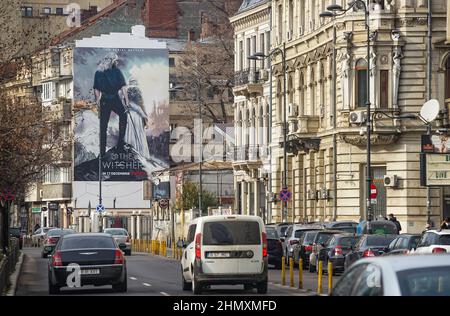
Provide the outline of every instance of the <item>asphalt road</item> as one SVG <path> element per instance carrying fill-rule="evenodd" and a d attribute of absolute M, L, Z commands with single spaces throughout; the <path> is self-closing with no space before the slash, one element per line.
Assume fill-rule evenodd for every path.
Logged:
<path fill-rule="evenodd" d="M 126 295 L 141 296 L 192 296 L 190 291 L 182 291 L 180 282 L 181 274 L 179 263 L 175 260 L 147 254 L 135 254 L 127 257 L 128 287 Z M 48 295 L 48 285 L 47 264 L 48 260 L 40 257 L 41 252 L 40 248 L 24 248 L 24 261 L 19 279 L 18 287 L 16 293 L 17 296 L 44 296 Z M 269 271 L 269 283 L 268 296 L 304 296 L 309 294 L 287 286 L 281 286 L 281 270 L 270 270 Z M 249 291 L 245 291 L 242 286 L 213 286 L 201 295 L 207 295 L 248 296 L 257 295 L 256 290 Z M 117 293 L 113 292 L 110 286 L 99 287 L 89 286 L 78 289 L 73 289 L 63 288 L 60 295 L 124 295 L 124 293 Z M 317 275 L 304 272 L 304 289 L 317 289 Z M 286 280 L 288 286 L 289 284 L 289 275 L 287 273 Z M 326 285 L 326 276 L 324 279 L 324 285 Z M 294 283 L 297 287 L 297 278 Z"/>

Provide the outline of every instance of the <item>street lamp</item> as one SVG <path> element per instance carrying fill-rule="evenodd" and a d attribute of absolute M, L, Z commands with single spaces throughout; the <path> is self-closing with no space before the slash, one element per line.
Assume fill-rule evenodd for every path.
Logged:
<path fill-rule="evenodd" d="M 196 97 L 196 101 L 198 105 L 199 116 L 200 124 L 200 142 L 199 147 L 200 145 L 199 170 L 199 190 L 198 195 L 199 215 L 203 217 L 202 204 L 202 193 L 203 189 L 202 180 L 202 175 L 203 153 L 203 122 L 202 109 L 200 95 L 201 90 L 201 86 L 200 82 L 193 81 L 189 84 L 193 87 L 197 89 Z M 185 87 L 177 86 L 170 89 L 169 88 L 169 92 L 174 93 L 181 91 L 186 91 Z"/>
<path fill-rule="evenodd" d="M 371 196 L 371 186 L 372 182 L 371 171 L 371 119 L 370 86 L 370 42 L 371 38 L 370 33 L 369 8 L 369 0 L 367 0 L 367 4 L 362 0 L 356 0 L 348 3 L 348 8 L 344 10 L 340 5 L 334 4 L 327 7 L 327 11 L 321 13 L 319 16 L 325 18 L 336 17 L 344 15 L 350 10 L 354 8 L 360 10 L 364 10 L 365 16 L 365 26 L 367 33 L 367 90 L 366 102 L 367 112 L 366 128 L 367 138 L 367 145 L 366 149 L 367 153 L 366 190 L 366 209 L 365 211 L 369 229 L 372 218 L 371 201 L 370 194 Z"/>
<path fill-rule="evenodd" d="M 278 48 L 278 47 L 274 49 L 267 55 L 261 52 L 258 52 L 248 57 L 248 59 L 253 60 L 259 60 L 269 58 L 275 54 L 280 54 L 282 58 L 283 84 L 284 88 L 283 89 L 283 156 L 284 160 L 283 177 L 283 189 L 288 189 L 287 180 L 287 136 L 288 132 L 287 121 L 287 115 L 286 92 L 286 48 L 284 42 L 283 49 Z M 287 222 L 287 201 L 283 201 L 282 214 L 281 213 L 282 222 Z"/>

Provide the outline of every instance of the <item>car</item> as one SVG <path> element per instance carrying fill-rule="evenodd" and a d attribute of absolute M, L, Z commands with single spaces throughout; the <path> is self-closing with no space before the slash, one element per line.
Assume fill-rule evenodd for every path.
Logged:
<path fill-rule="evenodd" d="M 194 295 L 199 294 L 206 288 L 212 285 L 244 285 L 244 289 L 249 290 L 256 287 L 258 294 L 266 294 L 268 284 L 268 250 L 266 230 L 262 219 L 257 216 L 235 215 L 216 215 L 196 218 L 189 225 L 186 245 L 183 250 L 181 265 L 182 290 L 187 290 L 191 289 Z"/>
<path fill-rule="evenodd" d="M 309 260 L 312 249 L 313 242 L 315 237 L 320 230 L 311 230 L 313 231 L 308 231 L 304 233 L 300 239 L 298 244 L 294 245 L 293 256 L 294 260 L 294 264 L 298 265 L 299 264 L 299 260 L 302 259 L 303 265 L 303 269 L 305 269 L 309 267 Z"/>
<path fill-rule="evenodd" d="M 56 227 L 43 227 L 45 228 L 40 228 L 35 231 L 32 236 L 32 242 L 33 246 L 40 246 L 42 243 L 48 231 L 55 228 Z"/>
<path fill-rule="evenodd" d="M 266 224 L 267 243 L 268 253 L 268 261 L 269 267 L 272 265 L 277 269 L 281 268 L 282 258 L 283 255 L 282 244 L 279 238 L 278 232 L 274 226 L 267 226 Z"/>
<path fill-rule="evenodd" d="M 126 261 L 122 249 L 126 246 L 122 244 L 118 246 L 114 239 L 110 234 L 98 233 L 77 233 L 62 236 L 58 242 L 53 253 L 48 262 L 48 280 L 49 294 L 58 294 L 61 288 L 68 286 L 68 277 L 73 273 L 74 265 L 79 265 L 81 278 L 79 286 L 90 285 L 98 286 L 111 285 L 115 292 L 127 292 L 127 274 Z"/>
<path fill-rule="evenodd" d="M 19 249 L 22 249 L 23 247 L 23 239 L 24 233 L 22 232 L 20 227 L 10 227 L 9 230 L 10 236 L 18 239 L 19 241 Z"/>
<path fill-rule="evenodd" d="M 308 231 L 319 230 L 323 230 L 322 226 L 314 224 L 311 225 L 307 224 L 297 224 L 290 226 L 286 233 L 286 237 L 284 243 L 284 248 L 283 252 L 288 265 L 290 257 L 294 259 L 293 255 L 294 245 L 298 244 L 301 237 Z"/>
<path fill-rule="evenodd" d="M 56 228 L 48 231 L 47 234 L 44 239 L 43 244 L 41 256 L 43 258 L 47 258 L 49 254 L 51 254 L 53 251 L 60 237 L 68 234 L 72 234 L 76 232 L 75 231 L 71 229 L 64 229 Z"/>
<path fill-rule="evenodd" d="M 324 229 L 339 230 L 346 233 L 356 234 L 356 228 L 357 230 L 358 223 L 357 223 L 353 221 L 333 221 L 331 222 L 327 222 L 323 223 Z"/>
<path fill-rule="evenodd" d="M 398 235 L 399 233 L 397 227 L 397 226 L 394 222 L 387 220 L 382 219 L 378 219 L 376 220 L 370 221 L 369 228 L 368 230 L 368 223 L 367 221 L 363 221 L 359 224 L 358 225 L 357 230 L 357 235 L 368 234 L 393 235 Z"/>
<path fill-rule="evenodd" d="M 450 254 L 428 255 L 405 255 L 371 258 L 363 259 L 355 263 L 336 283 L 333 288 L 331 294 L 333 296 L 450 296 Z"/>
<path fill-rule="evenodd" d="M 286 230 L 293 224 L 291 223 L 284 222 L 282 223 L 272 223 L 266 224 L 266 227 L 270 226 L 271 227 L 275 227 L 280 238 L 282 238 L 285 236 Z"/>
<path fill-rule="evenodd" d="M 124 250 L 125 255 L 126 255 L 130 256 L 132 251 L 131 248 L 132 248 L 131 243 L 131 237 L 127 230 L 122 228 L 106 228 L 108 229 L 104 229 L 104 233 L 111 234 L 118 244 L 122 244 L 122 243 L 126 245 L 126 247 Z"/>
<path fill-rule="evenodd" d="M 309 257 L 309 272 L 313 272 L 317 271 L 318 261 L 318 255 L 320 251 L 324 246 L 327 241 L 332 237 L 337 234 L 342 234 L 342 231 L 334 230 L 322 230 L 324 231 L 319 231 L 314 238 L 312 246 L 312 250 Z"/>
<path fill-rule="evenodd" d="M 359 237 L 354 234 L 342 233 L 344 234 L 335 234 L 327 241 L 322 249 L 320 249 L 318 256 L 319 260 L 324 262 L 323 268 L 326 269 L 328 265 L 328 262 L 331 262 L 333 274 L 337 274 L 339 272 L 344 272 L 345 257 L 355 245 L 358 241 Z"/>
<path fill-rule="evenodd" d="M 405 254 L 409 253 L 412 250 L 416 249 L 419 241 L 420 241 L 422 235 L 418 234 L 401 234 L 396 238 L 392 241 L 386 249 L 386 253 L 382 256 L 387 256 Z"/>
<path fill-rule="evenodd" d="M 434 253 L 445 253 L 450 252 L 450 228 L 445 230 L 429 230 L 424 233 L 419 242 L 415 251 L 410 251 L 417 254 Z"/>
<path fill-rule="evenodd" d="M 379 256 L 385 253 L 385 249 L 398 235 L 362 235 L 356 244 L 345 257 L 344 268 L 346 270 L 354 263 L 358 260 L 362 258 Z"/>

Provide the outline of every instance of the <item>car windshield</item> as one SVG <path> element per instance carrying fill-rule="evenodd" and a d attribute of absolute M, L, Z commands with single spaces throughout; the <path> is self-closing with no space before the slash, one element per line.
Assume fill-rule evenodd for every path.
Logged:
<path fill-rule="evenodd" d="M 266 230 L 267 238 L 272 239 L 278 239 L 278 234 L 275 228 L 273 227 L 266 227 Z"/>
<path fill-rule="evenodd" d="M 108 229 L 104 231 L 106 232 L 104 233 L 107 233 L 114 236 L 127 236 L 127 232 L 125 230 L 119 229 Z"/>
<path fill-rule="evenodd" d="M 337 244 L 343 247 L 351 247 L 355 245 L 358 240 L 358 238 L 354 237 L 342 237 L 344 238 L 339 238 Z"/>
<path fill-rule="evenodd" d="M 61 250 L 84 249 L 112 249 L 116 248 L 114 241 L 111 237 L 97 236 L 79 236 L 81 237 L 64 238 L 62 239 Z"/>
<path fill-rule="evenodd" d="M 439 238 L 439 243 L 437 244 L 442 245 L 450 245 L 450 235 L 441 235 Z"/>
<path fill-rule="evenodd" d="M 55 228 L 43 228 L 43 232 L 46 233 L 50 230 Z"/>
<path fill-rule="evenodd" d="M 314 239 L 318 233 L 317 231 L 313 232 L 308 232 L 305 234 L 304 241 L 303 243 L 306 244 L 312 244 L 314 240 Z"/>
<path fill-rule="evenodd" d="M 368 236 L 366 242 L 367 246 L 388 246 L 392 240 L 393 240 L 397 237 L 393 236 Z"/>
<path fill-rule="evenodd" d="M 378 235 L 397 234 L 398 232 L 396 226 L 391 222 L 380 222 L 372 221 L 370 224 L 371 233 L 374 234 Z M 367 230 L 367 225 L 366 228 Z"/>
<path fill-rule="evenodd" d="M 280 230 L 281 234 L 281 235 L 285 235 L 284 234 L 288 228 L 290 226 L 284 225 L 286 226 L 281 226 Z"/>
<path fill-rule="evenodd" d="M 50 230 L 47 235 L 50 237 L 54 237 L 61 236 L 69 234 L 71 234 L 75 233 L 75 231 L 67 229 L 52 229 L 54 230 Z"/>
<path fill-rule="evenodd" d="M 319 233 L 317 237 L 316 243 L 319 244 L 325 243 L 336 233 Z"/>
<path fill-rule="evenodd" d="M 219 221 L 215 222 L 206 222 L 204 225 L 203 245 L 259 245 L 261 242 L 259 223 L 254 221 Z"/>
<path fill-rule="evenodd" d="M 450 296 L 450 266 L 444 267 L 423 268 L 407 270 L 398 272 L 397 274 L 402 296 Z"/>

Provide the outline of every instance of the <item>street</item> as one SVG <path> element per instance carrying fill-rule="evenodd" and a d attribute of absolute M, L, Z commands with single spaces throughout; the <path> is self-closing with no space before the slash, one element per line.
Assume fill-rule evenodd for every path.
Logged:
<path fill-rule="evenodd" d="M 135 254 L 127 257 L 128 289 L 126 295 L 135 296 L 192 296 L 191 291 L 182 291 L 180 281 L 180 267 L 177 261 L 167 258 L 146 254 Z M 18 296 L 44 296 L 48 295 L 47 266 L 47 259 L 40 258 L 41 248 L 23 248 L 24 260 L 16 294 Z M 304 296 L 309 294 L 287 286 L 281 286 L 281 270 L 269 269 L 269 285 L 268 296 Z M 117 293 L 113 292 L 110 286 L 96 287 L 89 286 L 79 289 L 71 289 L 63 288 L 60 295 L 124 295 L 121 293 Z M 246 296 L 257 295 L 256 290 L 250 291 L 245 291 L 242 286 L 214 286 L 209 290 L 205 291 L 202 295 L 242 295 Z M 317 289 L 317 279 L 316 275 L 305 271 L 304 276 L 304 289 Z M 324 277 L 324 293 L 326 293 L 327 285 L 326 277 Z M 295 285 L 297 286 L 297 278 L 298 270 L 295 270 Z M 286 279 L 287 285 L 289 285 L 289 275 L 287 272 Z"/>

